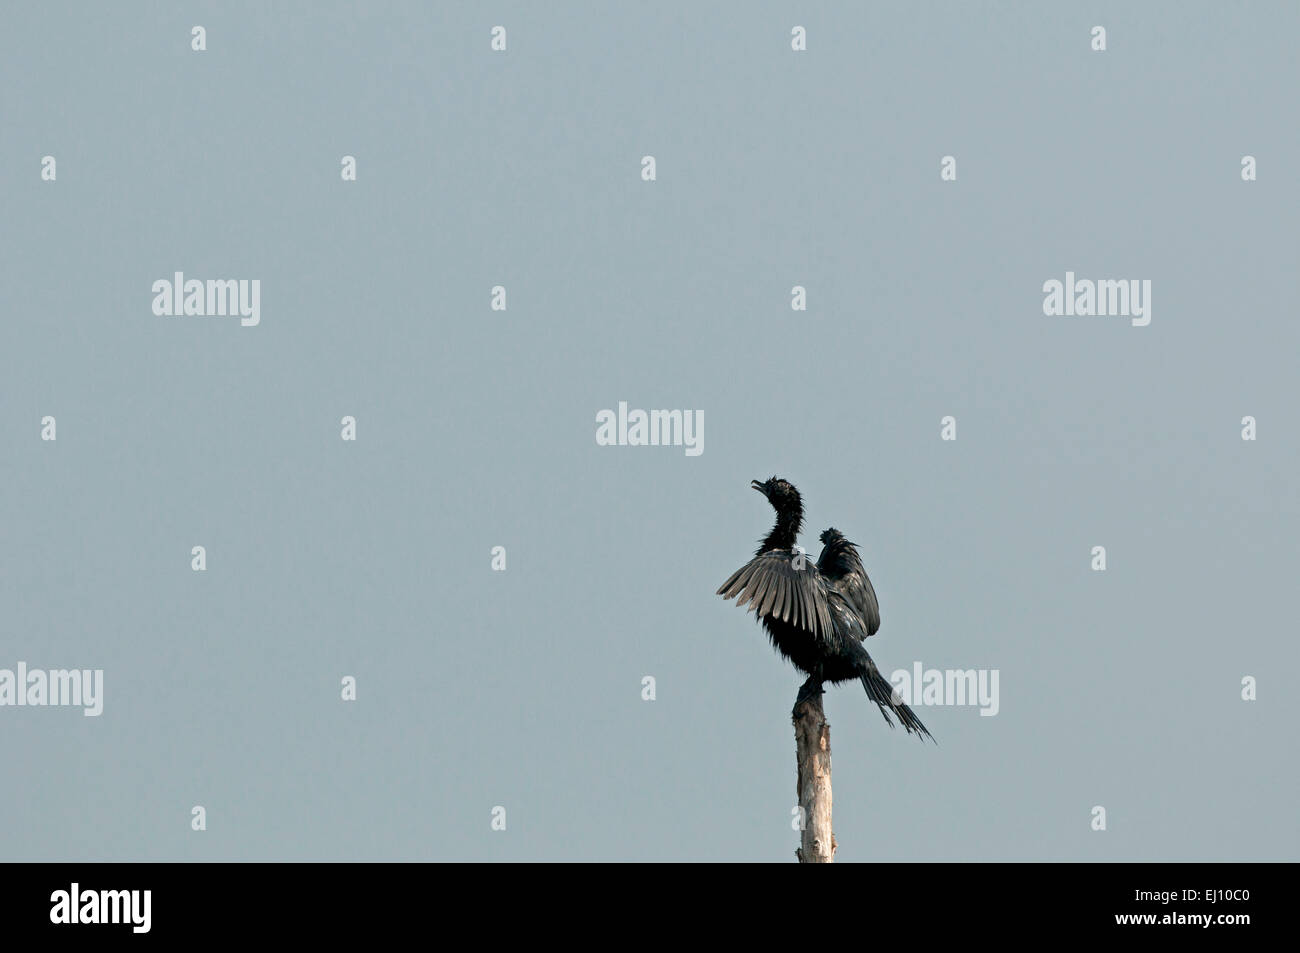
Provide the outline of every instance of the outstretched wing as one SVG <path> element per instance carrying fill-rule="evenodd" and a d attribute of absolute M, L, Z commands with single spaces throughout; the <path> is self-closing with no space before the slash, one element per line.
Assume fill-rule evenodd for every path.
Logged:
<path fill-rule="evenodd" d="M 845 597 L 842 593 L 836 590 L 833 583 L 829 583 L 831 588 L 828 594 L 828 604 L 834 625 L 835 633 L 843 645 L 848 639 L 861 643 L 872 633 L 868 631 L 863 617 Z"/>
<path fill-rule="evenodd" d="M 769 616 L 792 624 L 825 641 L 832 640 L 833 626 L 825 585 L 815 565 L 802 553 L 797 556 L 787 550 L 774 550 L 757 556 L 731 576 L 716 592 L 727 600 L 738 595 L 737 606 L 749 605 L 759 617 Z"/>
<path fill-rule="evenodd" d="M 870 580 L 865 571 L 858 569 L 848 573 L 839 579 L 831 583 L 861 615 L 867 627 L 866 636 L 874 635 L 880 629 L 881 621 L 877 598 Z"/>
<path fill-rule="evenodd" d="M 844 596 L 847 601 L 860 616 L 866 630 L 863 638 L 874 634 L 879 630 L 881 622 L 879 607 L 874 588 L 862 564 L 856 545 L 845 539 L 841 533 L 833 528 L 829 528 L 820 535 L 825 544 L 817 564 L 818 568 L 828 587 Z"/>

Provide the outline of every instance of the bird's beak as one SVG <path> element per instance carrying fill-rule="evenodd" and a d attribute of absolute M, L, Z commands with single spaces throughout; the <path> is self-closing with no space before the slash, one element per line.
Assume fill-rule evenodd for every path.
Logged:
<path fill-rule="evenodd" d="M 754 480 L 751 483 L 751 487 L 757 491 L 766 493 L 767 485 L 765 482 Z"/>

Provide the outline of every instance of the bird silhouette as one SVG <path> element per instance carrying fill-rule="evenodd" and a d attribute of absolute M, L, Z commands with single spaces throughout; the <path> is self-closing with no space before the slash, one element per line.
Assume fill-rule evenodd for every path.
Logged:
<path fill-rule="evenodd" d="M 750 486 L 763 493 L 776 511 L 776 524 L 760 544 L 755 556 L 725 581 L 716 592 L 725 599 L 737 598 L 737 606 L 749 606 L 756 614 L 776 649 L 808 678 L 800 688 L 794 707 L 796 715 L 804 700 L 823 692 L 823 682 L 860 681 L 891 727 L 893 713 L 909 733 L 934 740 L 931 734 L 908 706 L 903 705 L 862 644 L 879 630 L 881 623 L 877 597 L 855 546 L 838 530 L 830 527 L 819 536 L 824 546 L 815 566 L 795 544 L 803 522 L 802 498 L 792 483 L 774 476 L 766 481 L 753 480 Z"/>

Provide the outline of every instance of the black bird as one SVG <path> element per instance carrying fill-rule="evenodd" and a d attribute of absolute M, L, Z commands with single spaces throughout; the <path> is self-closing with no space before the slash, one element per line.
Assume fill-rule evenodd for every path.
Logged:
<path fill-rule="evenodd" d="M 854 545 L 833 527 L 820 534 L 824 547 L 815 566 L 794 546 L 804 519 L 799 491 L 788 481 L 774 477 L 767 481 L 752 481 L 751 486 L 764 494 L 776 511 L 776 525 L 761 543 L 754 558 L 725 581 L 717 592 L 727 600 L 739 595 L 736 605 L 752 607 L 777 650 L 809 677 L 799 690 L 795 710 L 808 698 L 822 693 L 822 684 L 859 680 L 892 728 L 891 710 L 909 732 L 934 739 L 910 708 L 896 699 L 892 685 L 884 678 L 861 643 L 881 627 L 877 598 Z"/>

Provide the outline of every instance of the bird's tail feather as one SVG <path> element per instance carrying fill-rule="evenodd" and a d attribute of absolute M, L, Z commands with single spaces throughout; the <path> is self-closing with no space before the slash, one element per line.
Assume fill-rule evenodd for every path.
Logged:
<path fill-rule="evenodd" d="M 896 695 L 894 687 L 882 675 L 866 651 L 861 649 L 860 670 L 860 679 L 868 695 L 879 707 L 882 715 L 888 724 L 893 728 L 893 722 L 890 716 L 891 712 L 895 715 L 908 733 L 915 733 L 923 739 L 928 738 L 934 742 L 933 737 L 913 711 Z"/>

